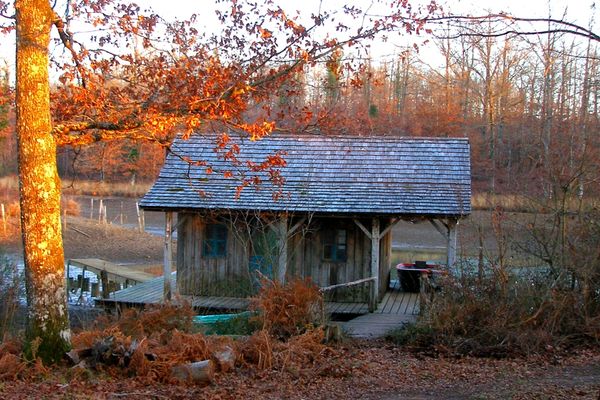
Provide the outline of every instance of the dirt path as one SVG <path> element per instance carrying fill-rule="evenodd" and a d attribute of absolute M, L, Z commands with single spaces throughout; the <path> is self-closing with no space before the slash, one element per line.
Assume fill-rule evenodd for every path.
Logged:
<path fill-rule="evenodd" d="M 600 364 L 585 365 L 551 366 L 539 371 L 532 372 L 524 376 L 519 374 L 510 374 L 500 377 L 490 382 L 474 385 L 466 385 L 461 383 L 447 387 L 440 387 L 435 385 L 417 390 L 400 391 L 386 394 L 378 394 L 372 399 L 390 400 L 397 399 L 430 400 L 446 399 L 451 400 L 477 399 L 583 399 L 600 400 Z"/>

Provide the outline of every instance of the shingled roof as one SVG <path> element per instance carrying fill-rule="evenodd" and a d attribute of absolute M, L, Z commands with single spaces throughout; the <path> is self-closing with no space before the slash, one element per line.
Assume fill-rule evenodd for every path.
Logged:
<path fill-rule="evenodd" d="M 468 140 L 459 138 L 423 138 L 356 136 L 273 135 L 254 142 L 247 139 L 233 137 L 240 150 L 238 158 L 245 166 L 245 161 L 262 162 L 267 155 L 284 150 L 287 165 L 280 170 L 285 180 L 282 196 L 275 200 L 273 194 L 280 189 L 268 180 L 265 173 L 260 173 L 263 183 L 256 188 L 247 186 L 236 199 L 236 190 L 240 183 L 235 177 L 227 178 L 221 173 L 207 174 L 205 166 L 191 166 L 186 158 L 196 161 L 204 161 L 215 171 L 233 170 L 231 162 L 223 159 L 223 152 L 216 151 L 217 136 L 212 134 L 195 134 L 187 140 L 176 139 L 156 182 L 140 202 L 141 207 L 151 210 L 249 210 L 307 212 L 330 214 L 424 215 L 431 216 L 460 216 L 469 214 L 471 210 L 470 150 Z"/>

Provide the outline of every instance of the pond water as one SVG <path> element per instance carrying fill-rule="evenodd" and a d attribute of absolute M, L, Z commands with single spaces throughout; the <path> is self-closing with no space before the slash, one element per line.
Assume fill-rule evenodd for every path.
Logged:
<path fill-rule="evenodd" d="M 72 284 L 67 299 L 69 304 L 88 305 L 93 307 L 93 299 L 91 291 L 93 284 L 99 284 L 98 279 L 96 275 L 88 271 L 84 273 L 82 269 L 71 265 L 68 269 L 68 273 L 69 280 Z M 22 256 L 14 254 L 0 256 L 0 272 L 1 276 L 0 283 L 0 290 L 4 290 L 6 285 L 14 279 L 14 275 L 17 274 L 20 286 L 20 300 L 24 305 L 26 301 L 25 295 L 24 278 L 24 264 L 22 260 Z M 78 279 L 84 279 L 85 287 L 83 291 L 79 290 L 79 283 Z M 65 273 L 68 267 L 65 264 Z"/>

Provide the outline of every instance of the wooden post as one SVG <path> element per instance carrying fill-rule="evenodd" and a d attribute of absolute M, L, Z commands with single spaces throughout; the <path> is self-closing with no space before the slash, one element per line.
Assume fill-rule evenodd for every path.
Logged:
<path fill-rule="evenodd" d="M 100 199 L 98 215 L 98 222 L 100 222 L 102 221 L 103 203 L 103 199 Z"/>
<path fill-rule="evenodd" d="M 141 218 L 141 232 L 144 232 L 145 230 L 145 213 L 143 209 L 140 210 Z"/>
<path fill-rule="evenodd" d="M 371 285 L 371 291 L 369 301 L 369 311 L 374 312 L 378 303 L 379 291 L 379 261 L 380 239 L 380 223 L 379 218 L 375 217 L 372 222 L 371 239 L 371 277 L 375 278 Z"/>
<path fill-rule="evenodd" d="M 90 214 L 89 218 L 92 219 L 93 217 L 94 203 L 94 199 L 92 198 L 90 198 Z"/>
<path fill-rule="evenodd" d="M 171 211 L 167 211 L 165 214 L 165 227 L 164 250 L 164 261 L 163 268 L 164 286 L 163 299 L 165 303 L 171 300 L 172 293 L 171 282 L 171 274 L 172 252 L 172 223 L 173 215 Z"/>
<path fill-rule="evenodd" d="M 91 297 L 93 297 L 95 298 L 99 296 L 99 284 L 98 282 L 95 282 L 91 283 Z"/>
<path fill-rule="evenodd" d="M 100 276 L 102 285 L 102 298 L 107 299 L 108 299 L 110 295 L 110 291 L 108 277 L 107 271 L 103 270 L 100 272 Z"/>
<path fill-rule="evenodd" d="M 277 276 L 278 280 L 281 284 L 285 284 L 287 269 L 287 259 L 288 225 L 288 221 L 287 215 L 283 214 L 279 219 L 276 224 L 277 236 L 279 243 L 278 247 L 279 251 L 278 256 L 278 265 Z"/>
<path fill-rule="evenodd" d="M 70 260 L 67 261 L 66 272 L 67 289 L 66 291 L 67 303 L 70 299 L 71 282 L 70 273 Z"/>
<path fill-rule="evenodd" d="M 120 207 L 120 225 L 123 225 L 124 224 L 123 211 L 123 203 L 121 200 Z"/>
<path fill-rule="evenodd" d="M 136 213 L 138 221 L 138 228 L 139 232 L 143 232 L 144 228 L 143 227 L 142 218 L 138 202 L 135 203 L 136 207 Z"/>
<path fill-rule="evenodd" d="M 2 219 L 3 223 L 3 230 L 5 236 L 7 232 L 7 222 L 6 217 L 5 206 L 3 202 L 0 206 Z"/>
<path fill-rule="evenodd" d="M 84 286 L 84 282 L 86 270 L 85 266 L 82 270 L 82 274 L 78 276 L 78 280 L 79 280 L 79 276 L 81 276 L 81 281 L 79 281 L 79 285 L 80 293 L 78 300 L 78 302 L 82 302 L 83 298 Z"/>
<path fill-rule="evenodd" d="M 447 267 L 450 268 L 455 264 L 456 260 L 457 234 L 457 230 L 458 220 L 449 220 L 447 226 Z"/>

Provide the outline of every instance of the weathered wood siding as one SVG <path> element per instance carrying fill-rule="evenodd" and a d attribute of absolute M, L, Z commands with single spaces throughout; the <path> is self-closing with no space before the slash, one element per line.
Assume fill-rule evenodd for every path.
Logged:
<path fill-rule="evenodd" d="M 179 213 L 178 218 L 180 222 L 177 232 L 178 237 L 177 256 L 177 286 L 180 293 L 188 295 L 200 295 L 245 296 L 250 293 L 251 285 L 250 277 L 248 273 L 248 256 L 246 243 L 229 230 L 227 237 L 226 257 L 203 257 L 203 242 L 206 224 L 223 222 L 216 219 L 208 219 L 198 214 Z"/>
<path fill-rule="evenodd" d="M 332 218 L 328 219 L 324 218 L 320 219 L 314 217 L 305 235 L 296 235 L 291 238 L 288 247 L 290 253 L 288 265 L 288 276 L 310 277 L 314 283 L 321 287 L 354 281 L 370 276 L 371 243 L 369 238 L 361 231 L 351 219 Z M 328 229 L 345 229 L 347 233 L 346 243 L 347 247 L 347 256 L 345 262 L 334 262 L 323 260 L 323 236 Z M 344 289 L 335 289 L 331 295 L 333 301 L 347 301 L 352 302 L 367 301 L 368 291 L 368 285 L 364 284 Z M 362 222 L 368 225 L 368 220 Z"/>
<path fill-rule="evenodd" d="M 350 282 L 370 276 L 371 250 L 371 241 L 350 218 L 318 218 L 314 217 L 309 225 L 305 224 L 288 238 L 287 279 L 295 277 L 311 278 L 314 283 L 321 287 Z M 208 219 L 198 214 L 180 213 L 179 217 L 177 256 L 177 283 L 180 294 L 196 295 L 247 296 L 252 290 L 256 279 L 251 276 L 249 259 L 253 254 L 252 240 L 257 241 L 258 235 L 254 234 L 252 238 L 244 238 L 242 232 L 253 231 L 244 226 L 237 227 L 225 222 L 230 229 L 227 236 L 227 250 L 225 258 L 209 258 L 203 257 L 202 249 L 206 223 L 223 222 L 216 219 Z M 323 237 L 331 229 L 346 229 L 346 262 L 331 262 L 323 259 Z M 389 282 L 389 271 L 391 255 L 391 232 L 380 240 L 380 298 L 384 295 Z M 343 302 L 366 302 L 368 298 L 368 284 L 361 284 L 350 288 L 336 289 L 329 295 L 328 300 Z M 272 254 L 264 260 L 276 272 L 277 254 Z M 367 229 L 371 229 L 371 219 L 360 220 Z M 289 227 L 298 222 L 300 218 L 290 218 Z M 382 220 L 382 228 L 388 225 L 389 221 Z M 236 228 L 237 232 L 232 232 L 230 228 Z"/>

